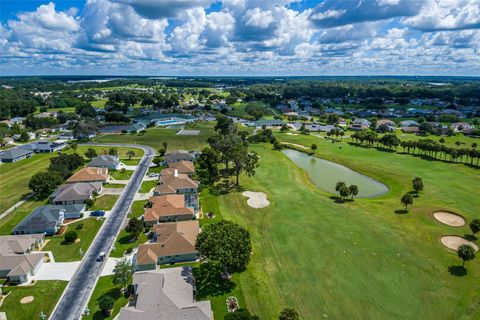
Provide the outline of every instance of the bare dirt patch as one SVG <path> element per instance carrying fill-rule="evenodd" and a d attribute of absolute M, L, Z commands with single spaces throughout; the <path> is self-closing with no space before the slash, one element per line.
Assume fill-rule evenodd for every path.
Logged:
<path fill-rule="evenodd" d="M 34 297 L 32 296 L 25 296 L 27 297 L 23 297 L 20 301 L 21 304 L 26 304 L 31 303 L 34 299 Z"/>
<path fill-rule="evenodd" d="M 474 243 L 463 238 L 459 236 L 452 235 L 448 235 L 446 236 L 442 236 L 441 239 L 442 244 L 446 247 L 452 250 L 457 251 L 460 246 L 466 244 L 472 246 L 477 253 L 478 249 L 478 246 Z"/>
<path fill-rule="evenodd" d="M 460 227 L 465 225 L 465 219 L 461 216 L 455 213 L 444 211 L 438 211 L 433 213 L 433 215 L 435 219 L 443 224 L 454 227 Z"/>
<path fill-rule="evenodd" d="M 252 207 L 257 209 L 259 208 L 263 208 L 269 206 L 270 202 L 267 199 L 267 195 L 262 192 L 258 192 L 246 191 L 242 193 L 243 196 L 248 197 L 247 204 Z"/>

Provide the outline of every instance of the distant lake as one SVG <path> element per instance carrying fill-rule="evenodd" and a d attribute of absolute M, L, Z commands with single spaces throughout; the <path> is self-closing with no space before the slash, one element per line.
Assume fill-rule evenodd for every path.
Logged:
<path fill-rule="evenodd" d="M 313 183 L 319 188 L 332 194 L 339 195 L 335 188 L 337 182 L 342 181 L 349 185 L 353 184 L 358 185 L 359 193 L 356 197 L 366 198 L 378 196 L 386 193 L 388 190 L 387 186 L 376 180 L 360 173 L 340 164 L 333 162 L 313 157 L 304 153 L 294 150 L 287 149 L 282 151 L 282 152 L 297 165 L 308 172 Z"/>

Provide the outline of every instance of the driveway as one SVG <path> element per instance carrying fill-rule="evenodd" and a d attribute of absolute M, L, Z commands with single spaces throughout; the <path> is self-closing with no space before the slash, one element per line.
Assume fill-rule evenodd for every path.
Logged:
<path fill-rule="evenodd" d="M 123 192 L 123 188 L 103 188 L 100 193 L 102 195 L 121 195 Z"/>
<path fill-rule="evenodd" d="M 30 278 L 33 280 L 57 280 L 70 281 L 75 273 L 81 262 L 80 260 L 75 262 L 51 262 L 43 264 L 35 275 Z"/>
<path fill-rule="evenodd" d="M 118 261 L 119 261 L 123 258 L 115 258 L 109 257 L 106 262 L 104 266 L 100 275 L 101 276 L 105 276 L 114 274 L 114 269 Z M 125 257 L 128 259 L 131 263 L 134 255 L 133 253 Z M 136 250 L 135 248 L 134 253 Z"/>

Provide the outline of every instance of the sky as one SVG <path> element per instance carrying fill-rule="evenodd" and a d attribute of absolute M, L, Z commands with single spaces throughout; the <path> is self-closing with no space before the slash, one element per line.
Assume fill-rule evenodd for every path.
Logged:
<path fill-rule="evenodd" d="M 214 76 L 280 76 L 363 75 L 437 75 L 480 76 L 480 0 L 225 0 L 221 1 L 193 0 L 0 0 L 0 75 L 101 75 Z"/>

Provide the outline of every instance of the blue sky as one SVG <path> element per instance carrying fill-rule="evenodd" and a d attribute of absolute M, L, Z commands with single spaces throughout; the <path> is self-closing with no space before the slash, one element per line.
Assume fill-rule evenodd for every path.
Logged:
<path fill-rule="evenodd" d="M 72 74 L 125 75 L 375 75 L 480 75 L 480 0 L 474 0 L 267 0 L 62 0 L 54 1 L 0 0 L 0 75 Z"/>

